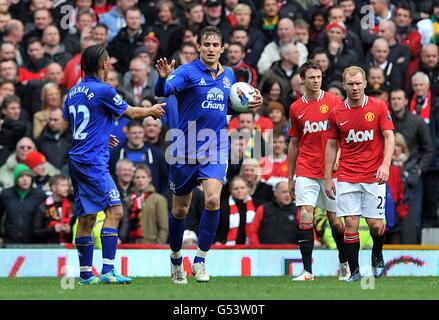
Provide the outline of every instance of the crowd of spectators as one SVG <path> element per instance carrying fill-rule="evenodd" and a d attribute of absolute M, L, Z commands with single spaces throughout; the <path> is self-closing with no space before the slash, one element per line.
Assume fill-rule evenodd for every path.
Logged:
<path fill-rule="evenodd" d="M 177 67 L 197 59 L 196 34 L 206 25 L 219 27 L 225 39 L 225 50 L 220 63 L 232 68 L 237 79 L 260 88 L 265 104 L 255 113 L 244 113 L 228 119 L 228 132 L 246 133 L 231 141 L 231 153 L 239 159 L 229 165 L 221 203 L 221 220 L 217 235 L 216 244 L 296 244 L 299 215 L 288 191 L 287 131 L 290 104 L 305 93 L 297 69 L 309 59 L 321 64 L 323 71 L 323 89 L 345 98 L 341 76 L 346 66 L 359 65 L 367 71 L 367 94 L 382 99 L 388 105 L 398 134 L 388 187 L 387 212 L 389 243 L 421 243 L 422 228 L 438 227 L 439 171 L 439 19 L 439 0 L 412 1 L 406 0 L 202 0 L 63 0 L 0 0 L 0 188 L 0 240 L 5 244 L 30 243 L 69 243 L 74 233 L 74 207 L 67 166 L 72 135 L 62 122 L 64 94 L 81 79 L 80 60 L 82 51 L 90 45 L 99 44 L 108 50 L 112 67 L 106 81 L 130 104 L 147 108 L 162 100 L 154 95 L 154 84 L 158 76 L 154 62 L 161 57 L 175 59 Z M 178 126 L 178 107 L 176 97 L 165 98 L 167 114 L 160 120 L 148 118 L 141 122 L 130 121 L 123 117 L 115 120 L 113 133 L 121 143 L 111 151 L 109 165 L 122 197 L 126 213 L 119 232 L 121 243 L 166 244 L 169 212 L 172 208 L 172 195 L 167 185 L 168 166 L 166 151 L 170 143 L 165 132 Z M 199 218 L 204 202 L 200 186 L 194 190 L 185 237 L 185 244 L 196 244 Z M 316 215 L 316 239 L 330 247 L 323 215 Z"/>

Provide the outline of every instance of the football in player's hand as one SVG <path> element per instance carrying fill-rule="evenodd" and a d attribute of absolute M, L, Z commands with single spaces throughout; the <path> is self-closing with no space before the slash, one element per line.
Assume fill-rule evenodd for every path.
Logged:
<path fill-rule="evenodd" d="M 256 91 L 251 85 L 245 82 L 235 82 L 231 87 L 229 98 L 229 106 L 235 111 L 241 113 L 249 111 L 249 103 L 253 100 L 253 95 Z"/>

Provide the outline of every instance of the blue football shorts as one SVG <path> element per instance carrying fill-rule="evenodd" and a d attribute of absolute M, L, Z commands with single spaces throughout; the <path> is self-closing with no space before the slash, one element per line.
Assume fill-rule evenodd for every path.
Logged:
<path fill-rule="evenodd" d="M 169 175 L 169 186 L 171 191 L 176 195 L 180 196 L 189 194 L 193 189 L 195 187 L 200 184 L 202 180 L 210 178 L 218 180 L 224 184 L 228 165 L 227 163 L 186 164 L 179 164 L 177 163 L 170 166 Z"/>
<path fill-rule="evenodd" d="M 81 163 L 70 160 L 69 163 L 69 170 L 72 183 L 74 190 L 74 197 L 77 216 L 83 216 L 91 214 L 95 214 L 111 206 L 122 204 L 119 192 L 114 181 L 109 172 L 108 166 L 104 165 L 88 164 Z"/>

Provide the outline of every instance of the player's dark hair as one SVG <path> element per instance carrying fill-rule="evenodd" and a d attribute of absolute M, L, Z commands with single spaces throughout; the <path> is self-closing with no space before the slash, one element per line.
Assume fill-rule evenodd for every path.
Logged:
<path fill-rule="evenodd" d="M 81 57 L 81 68 L 85 75 L 92 77 L 99 78 L 99 72 L 105 60 L 109 58 L 108 52 L 100 45 L 92 45 L 84 50 Z"/>
<path fill-rule="evenodd" d="M 208 26 L 199 31 L 197 38 L 197 44 L 200 45 L 203 38 L 206 38 L 211 36 L 215 36 L 219 38 L 221 43 L 222 48 L 224 45 L 224 38 L 221 32 L 217 27 L 212 26 Z"/>
<path fill-rule="evenodd" d="M 322 67 L 318 64 L 312 61 L 313 60 L 309 60 L 303 64 L 302 65 L 299 70 L 300 77 L 303 79 L 305 79 L 305 75 L 307 70 L 312 70 L 310 69 L 319 70 L 322 72 Z"/>

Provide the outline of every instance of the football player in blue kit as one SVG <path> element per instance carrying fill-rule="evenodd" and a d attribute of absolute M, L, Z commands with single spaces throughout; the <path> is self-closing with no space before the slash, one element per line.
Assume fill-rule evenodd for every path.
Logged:
<path fill-rule="evenodd" d="M 65 120 L 69 122 L 73 137 L 73 142 L 69 154 L 69 170 L 74 190 L 76 211 L 79 220 L 75 242 L 78 251 L 80 267 L 80 285 L 92 285 L 102 283 L 130 283 L 132 279 L 118 274 L 114 267 L 114 261 L 118 239 L 118 229 L 119 223 L 123 216 L 122 204 L 119 192 L 109 172 L 108 164 L 109 156 L 109 148 L 118 142 L 109 136 L 114 119 L 123 116 L 132 119 L 142 119 L 149 116 L 160 118 L 164 113 L 163 104 L 157 104 L 148 109 L 129 106 L 116 92 L 112 87 L 104 82 L 107 76 L 110 66 L 108 52 L 96 44 L 84 50 L 81 57 L 81 66 L 84 76 L 78 84 L 71 88 L 65 100 L 63 116 Z M 101 233 L 103 264 L 102 272 L 98 278 L 92 274 L 93 246 L 92 230 L 96 220 L 97 213 L 101 210 L 105 211 L 106 216 Z"/>
<path fill-rule="evenodd" d="M 192 267 L 192 272 L 198 282 L 209 282 L 209 276 L 205 267 L 205 257 L 215 238 L 220 216 L 220 194 L 225 180 L 228 163 L 229 143 L 226 129 L 228 108 L 228 100 L 231 87 L 235 80 L 234 72 L 229 68 L 222 66 L 219 62 L 220 56 L 224 50 L 224 40 L 220 31 L 214 27 L 206 27 L 198 33 L 197 42 L 199 58 L 192 62 L 181 66 L 174 71 L 175 60 L 168 62 L 166 58 L 157 60 L 156 68 L 160 76 L 155 87 L 155 95 L 165 97 L 175 95 L 178 101 L 179 115 L 179 125 L 176 131 L 175 140 L 171 146 L 174 163 L 170 163 L 169 180 L 169 185 L 173 195 L 173 208 L 169 220 L 169 239 L 171 250 L 171 273 L 172 281 L 177 284 L 187 284 L 186 274 L 182 267 L 182 257 L 181 253 L 183 233 L 186 227 L 186 218 L 191 203 L 192 191 L 200 182 L 203 188 L 205 199 L 205 206 L 199 225 L 198 249 Z M 262 96 L 257 89 L 249 105 L 250 109 L 259 108 L 262 104 Z"/>

